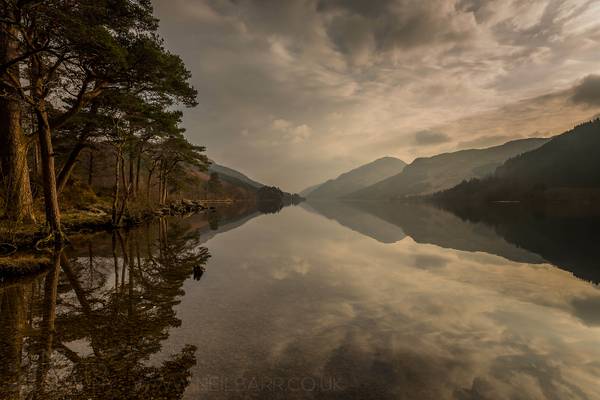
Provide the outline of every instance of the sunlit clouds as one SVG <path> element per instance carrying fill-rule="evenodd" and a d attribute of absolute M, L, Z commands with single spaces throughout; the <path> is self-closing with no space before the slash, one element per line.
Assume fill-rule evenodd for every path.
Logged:
<path fill-rule="evenodd" d="M 186 112 L 185 121 L 191 140 L 206 145 L 217 161 L 241 169 L 260 180 L 294 191 L 384 155 L 398 156 L 409 163 L 413 158 L 466 147 L 492 145 L 517 137 L 556 134 L 596 114 L 600 108 L 595 74 L 600 74 L 600 8 L 597 1 L 445 0 L 292 0 L 288 1 L 240 0 L 160 0 L 154 3 L 168 47 L 181 54 L 192 71 L 194 84 L 199 91 L 199 108 Z"/>

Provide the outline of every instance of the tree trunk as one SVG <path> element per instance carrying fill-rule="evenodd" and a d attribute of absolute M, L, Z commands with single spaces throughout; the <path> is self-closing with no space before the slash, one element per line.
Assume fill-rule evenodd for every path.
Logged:
<path fill-rule="evenodd" d="M 52 142 L 52 130 L 50 126 L 48 112 L 46 105 L 46 85 L 44 80 L 45 74 L 43 60 L 35 56 L 31 59 L 31 71 L 30 78 L 32 85 L 32 96 L 35 103 L 34 111 L 36 119 L 41 158 L 42 176 L 42 185 L 44 193 L 44 198 L 46 219 L 46 223 L 55 244 L 62 243 L 64 238 L 61 226 L 61 217 L 58 199 L 54 152 Z"/>
<path fill-rule="evenodd" d="M 168 174 L 167 168 L 164 161 L 161 166 L 161 178 L 162 182 L 161 187 L 162 188 L 161 195 L 161 203 L 166 205 L 168 193 L 168 184 L 167 186 L 168 180 L 167 182 Z"/>
<path fill-rule="evenodd" d="M 39 145 L 39 141 L 37 137 L 33 140 L 34 166 L 33 170 L 34 172 L 34 176 L 38 182 L 42 179 L 41 157 L 40 149 Z"/>
<path fill-rule="evenodd" d="M 116 226 L 117 220 L 117 210 L 119 194 L 120 188 L 119 189 L 120 179 L 119 175 L 121 158 L 120 153 L 122 149 L 118 148 L 117 153 L 115 157 L 115 166 L 114 175 L 115 181 L 113 189 L 112 213 L 112 224 Z"/>
<path fill-rule="evenodd" d="M 27 149 L 20 124 L 20 107 L 19 102 L 8 98 L 0 98 L 0 126 L 3 130 L 0 134 L 0 153 L 3 183 L 6 191 L 5 202 L 7 218 L 12 221 L 30 223 L 36 221 L 34 212 L 27 157 Z"/>
<path fill-rule="evenodd" d="M 147 181 L 146 196 L 148 204 L 150 204 L 151 185 L 152 182 L 153 170 L 152 168 L 148 173 Z"/>
<path fill-rule="evenodd" d="M 3 73 L 0 76 L 0 92 L 6 94 L 0 98 L 0 143 L 1 175 L 4 181 L 6 193 L 5 199 L 6 215 L 11 221 L 20 222 L 35 222 L 35 218 L 27 158 L 27 148 L 21 125 L 21 106 L 14 89 L 9 83 L 7 74 Z M 0 63 L 4 64 L 16 58 L 18 45 L 14 38 L 17 36 L 16 29 L 7 24 L 0 24 Z M 15 65 L 6 72 L 19 76 L 19 65 Z"/>
<path fill-rule="evenodd" d="M 94 127 L 94 122 L 88 122 L 83 129 L 83 131 L 78 135 L 77 142 L 69 154 L 67 159 L 62 167 L 58 176 L 58 193 L 60 194 L 66 185 L 77 162 L 81 152 L 86 146 L 88 138 L 92 134 Z M 93 102 L 91 106 L 90 113 L 92 118 L 98 114 L 99 105 L 97 102 Z"/>
<path fill-rule="evenodd" d="M 163 187 L 162 199 L 162 203 L 166 205 L 168 192 L 167 181 L 167 176 L 164 172 L 163 175 L 163 182 L 162 189 Z"/>
<path fill-rule="evenodd" d="M 38 121 L 38 130 L 40 146 L 42 166 L 44 196 L 46 215 L 46 221 L 55 240 L 59 242 L 62 240 L 61 220 L 61 216 L 59 207 L 54 158 L 54 154 L 51 137 L 51 131 L 48 120 L 48 116 L 43 102 L 38 107 L 36 114 Z"/>
<path fill-rule="evenodd" d="M 135 178 L 134 169 L 134 150 L 132 147 L 129 153 L 129 161 L 128 159 L 129 167 L 129 196 L 135 199 L 136 195 L 135 191 L 134 190 L 134 182 Z"/>
<path fill-rule="evenodd" d="M 159 165 L 158 184 L 158 197 L 159 205 L 163 205 L 163 176 L 162 161 Z"/>
<path fill-rule="evenodd" d="M 120 169 L 121 183 L 122 187 L 123 197 L 125 196 L 128 188 L 128 184 L 126 175 L 125 174 L 125 161 L 122 150 L 119 154 L 120 156 Z"/>
<path fill-rule="evenodd" d="M 140 177 L 141 159 L 141 155 L 143 150 L 142 146 L 139 146 L 138 149 L 136 157 L 136 171 L 134 187 L 134 198 L 135 196 L 136 198 L 139 193 L 139 181 Z"/>
<path fill-rule="evenodd" d="M 88 174 L 88 184 L 91 188 L 93 181 L 93 175 L 94 157 L 94 153 L 92 149 L 89 149 L 89 155 Z"/>
<path fill-rule="evenodd" d="M 125 175 L 125 160 L 123 156 L 123 152 L 121 150 L 120 155 L 120 173 L 122 181 L 122 195 L 120 207 L 118 211 L 116 221 L 117 225 L 120 224 L 123 215 L 128 202 L 129 195 L 131 190 L 131 182 L 128 182 Z"/>
<path fill-rule="evenodd" d="M 85 147 L 85 140 L 79 140 L 75 147 L 71 151 L 60 172 L 57 179 L 57 192 L 60 194 L 64 189 L 78 160 L 78 158 L 81 152 Z"/>

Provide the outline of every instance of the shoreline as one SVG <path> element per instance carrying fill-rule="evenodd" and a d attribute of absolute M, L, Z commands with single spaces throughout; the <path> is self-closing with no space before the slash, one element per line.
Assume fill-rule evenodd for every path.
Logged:
<path fill-rule="evenodd" d="M 73 210 L 65 211 L 63 215 L 63 229 L 66 235 L 91 234 L 101 232 L 109 232 L 121 229 L 129 229 L 165 217 L 183 216 L 214 211 L 217 205 L 233 204 L 237 201 L 230 200 L 188 200 L 184 199 L 151 209 L 143 210 L 136 215 L 124 217 L 120 225 L 112 225 L 110 213 L 99 209 L 85 210 Z M 28 276 L 43 271 L 51 262 L 49 255 L 51 248 L 38 245 L 46 236 L 43 223 L 34 225 L 22 226 L 12 231 L 7 227 L 3 226 L 0 230 L 0 283 L 7 279 Z"/>

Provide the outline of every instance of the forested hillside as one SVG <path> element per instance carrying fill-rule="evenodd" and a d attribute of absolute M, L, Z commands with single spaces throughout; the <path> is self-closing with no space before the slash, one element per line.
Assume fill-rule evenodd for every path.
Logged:
<path fill-rule="evenodd" d="M 502 201 L 583 201 L 589 203 L 600 199 L 600 158 L 597 153 L 600 146 L 600 120 L 597 119 L 580 125 L 569 131 L 555 137 L 550 141 L 537 149 L 510 159 L 497 169 L 493 175 L 485 179 L 465 181 L 453 188 L 435 195 L 436 200 L 446 202 L 459 203 Z"/>

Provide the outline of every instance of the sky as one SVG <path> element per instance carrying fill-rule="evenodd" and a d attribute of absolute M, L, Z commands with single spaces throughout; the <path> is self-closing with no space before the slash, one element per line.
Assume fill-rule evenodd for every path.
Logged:
<path fill-rule="evenodd" d="M 236 169 L 265 184 L 276 185 L 287 191 L 298 191 L 383 156 L 395 156 L 409 163 L 416 158 L 460 149 L 488 147 L 524 137 L 546 137 L 560 133 L 600 114 L 600 0 L 154 0 L 155 14 L 160 20 L 166 47 L 181 56 L 192 73 L 192 83 L 199 92 L 197 108 L 185 110 L 184 122 L 189 140 L 205 147 L 211 160 Z"/>

